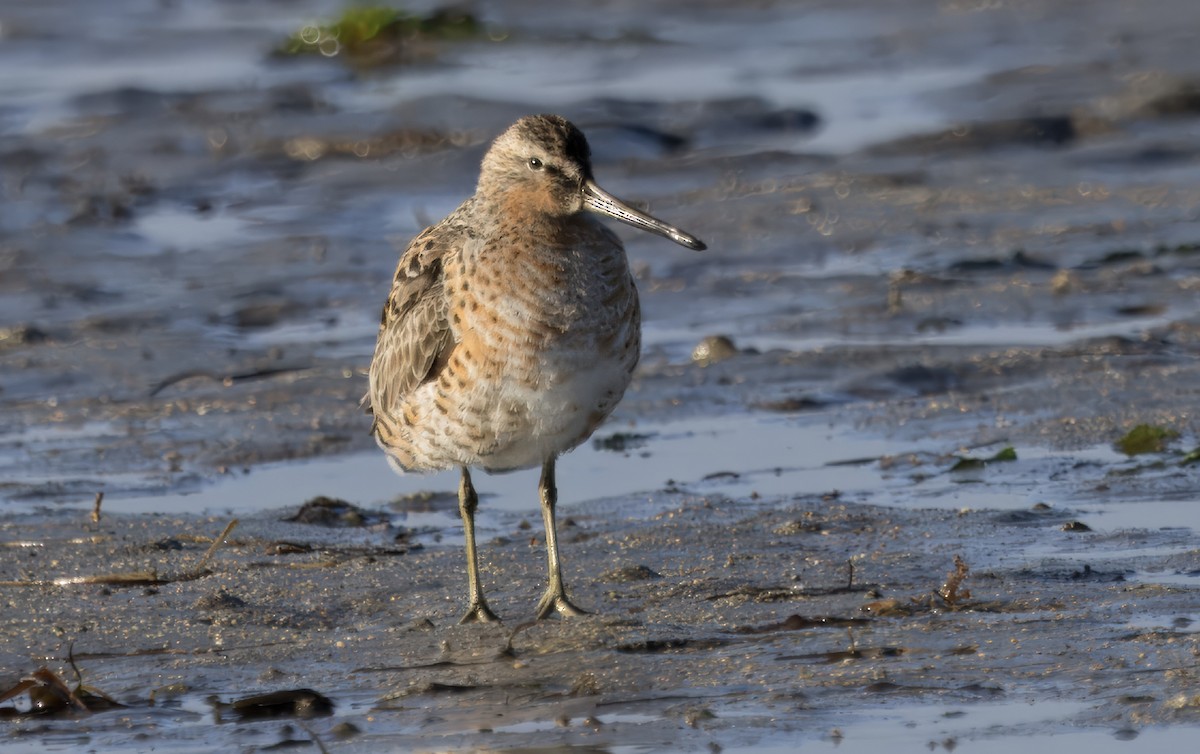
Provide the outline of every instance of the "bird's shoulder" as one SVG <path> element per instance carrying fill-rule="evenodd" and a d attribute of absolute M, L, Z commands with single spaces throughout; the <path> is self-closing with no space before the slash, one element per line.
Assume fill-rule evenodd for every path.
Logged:
<path fill-rule="evenodd" d="M 476 201 L 473 196 L 440 221 L 426 228 L 411 240 L 399 258 L 387 304 L 384 310 L 381 326 L 386 327 L 389 321 L 403 318 L 428 294 L 442 285 L 446 264 L 458 256 L 464 245 L 471 242 L 475 235 L 472 219 L 476 211 Z"/>

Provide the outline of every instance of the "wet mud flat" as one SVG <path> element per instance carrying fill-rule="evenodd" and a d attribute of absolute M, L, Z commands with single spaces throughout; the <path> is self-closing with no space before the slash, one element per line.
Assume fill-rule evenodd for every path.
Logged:
<path fill-rule="evenodd" d="M 28 82 L 0 76 L 0 505 L 0 695 L 43 667 L 38 684 L 82 682 L 104 697 L 37 692 L 51 715 L 27 716 L 28 689 L 1 703 L 6 749 L 382 749 L 767 750 L 805 742 L 852 752 L 898 742 L 934 749 L 1058 748 L 1058 735 L 1101 751 L 1182 740 L 1200 723 L 1197 647 L 1200 289 L 1200 63 L 1194 53 L 1195 3 L 1165 0 L 1142 12 L 1120 3 L 844 3 L 808 10 L 657 4 L 660 16 L 614 7 L 601 18 L 529 1 L 486 13 L 487 37 L 438 45 L 433 60 L 365 72 L 329 59 L 282 60 L 271 51 L 326 4 L 298 3 L 284 19 L 253 8 L 111 3 L 84 39 L 61 33 L 54 8 L 95 15 L 94 3 L 28 6 L 1 27 L 0 71 L 27 70 Z M 368 477 L 361 459 L 374 452 L 358 402 L 397 248 L 470 192 L 486 141 L 519 114 L 562 111 L 588 133 L 600 182 L 706 240 L 702 256 L 625 234 L 646 314 L 644 362 L 611 423 L 560 465 L 566 580 L 592 618 L 526 625 L 541 589 L 543 554 L 532 484 L 483 477 L 483 574 L 504 626 L 457 626 L 465 580 L 450 481 Z M 284 521 L 316 493 L 352 501 L 329 525 Z M 1141 426 L 1150 442 L 1127 453 L 1116 446 Z M 89 517 L 96 492 L 105 493 L 99 522 Z"/>
<path fill-rule="evenodd" d="M 1115 741 L 1197 716 L 1195 665 L 1199 638 L 1194 586 L 1136 576 L 1200 570 L 1187 532 L 1143 530 L 1088 534 L 1069 510 L 977 511 L 905 510 L 819 496 L 736 501 L 674 490 L 639 500 L 601 501 L 572 510 L 563 528 L 568 585 L 593 614 L 577 620 L 530 622 L 543 579 L 540 535 L 523 516 L 507 515 L 484 547 L 484 578 L 503 625 L 457 625 L 463 590 L 460 547 L 421 544 L 421 536 L 371 518 L 349 527 L 295 522 L 296 510 L 246 517 L 204 561 L 227 522 L 217 517 L 44 515 L 5 522 L 4 616 L 6 684 L 35 661 L 63 669 L 68 646 L 84 683 L 120 705 L 90 714 L 68 713 L 6 721 L 9 746 L 69 745 L 91 749 L 266 750 L 317 740 L 330 751 L 411 750 L 548 750 L 567 745 L 583 750 L 741 750 L 838 739 L 851 752 L 875 747 L 863 725 L 893 719 L 902 739 L 935 749 L 1008 735 L 1099 729 Z M 300 690 L 301 697 L 235 709 L 229 705 L 247 697 Z M 928 711 L 907 731 L 899 723 L 916 708 Z"/>

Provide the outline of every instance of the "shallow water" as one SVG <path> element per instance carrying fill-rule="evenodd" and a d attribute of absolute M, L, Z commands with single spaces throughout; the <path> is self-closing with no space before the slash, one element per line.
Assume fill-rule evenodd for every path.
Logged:
<path fill-rule="evenodd" d="M 629 440 L 630 450 L 613 452 L 591 441 L 559 461 L 560 501 L 569 506 L 592 500 L 630 496 L 670 487 L 683 487 L 699 493 L 744 497 L 750 495 L 777 496 L 797 489 L 868 490 L 882 486 L 882 479 L 868 480 L 859 469 L 838 463 L 868 455 L 881 456 L 897 446 L 884 440 L 836 434 L 822 421 L 740 415 L 713 419 L 686 419 L 674 422 L 608 426 L 595 438 L 600 442 L 616 433 L 643 436 Z M 105 509 L 123 513 L 187 510 L 196 513 L 242 514 L 280 508 L 317 495 L 340 496 L 353 489 L 353 503 L 374 506 L 421 491 L 455 492 L 459 472 L 396 475 L 378 450 L 297 463 L 268 465 L 235 472 L 190 494 L 146 495 L 108 494 Z M 525 513 L 536 512 L 537 469 L 482 476 L 476 481 L 489 509 Z M 80 430 L 69 436 L 93 439 L 96 435 Z M 622 473 L 613 475 L 614 463 Z"/>
<path fill-rule="evenodd" d="M 1053 736 L 1011 735 L 1009 726 L 1042 722 L 1080 710 L 1079 705 L 1038 702 L 1016 705 L 997 705 L 995 710 L 990 707 L 940 710 L 923 705 L 895 715 L 885 713 L 886 721 L 840 727 L 842 736 L 805 744 L 812 751 L 845 752 L 852 754 L 867 754 L 885 748 L 891 750 L 963 751 L 972 754 L 1006 754 L 1016 747 L 1031 754 L 1053 754 L 1064 751 L 1093 751 L 1099 754 L 1126 754 L 1132 751 L 1169 750 L 1176 747 L 1187 748 L 1195 743 L 1195 731 L 1166 728 L 1137 731 L 1112 731 L 1066 732 Z M 763 742 L 752 747 L 724 749 L 725 751 L 779 753 L 795 751 L 795 742 L 782 741 L 776 744 Z M 621 751 L 649 751 L 630 748 Z"/>
<path fill-rule="evenodd" d="M 1018 461 L 969 472 L 950 471 L 960 454 L 987 458 L 997 447 L 960 451 L 936 440 L 913 443 L 885 439 L 839 427 L 819 412 L 798 417 L 746 414 L 605 426 L 594 439 L 558 461 L 560 501 L 564 506 L 582 506 L 586 501 L 649 496 L 666 489 L 738 499 L 783 498 L 798 492 L 834 493 L 863 502 L 925 508 L 1023 510 L 1041 502 L 1087 518 L 1100 531 L 1146 527 L 1200 530 L 1200 508 L 1191 497 L 1177 500 L 1133 499 L 1096 503 L 1078 499 L 1070 484 L 1046 484 L 1057 470 L 1085 465 L 1117 467 L 1126 457 L 1105 446 L 1077 451 L 1055 451 L 1036 447 L 1020 448 Z M 162 481 L 130 475 L 98 476 L 98 487 L 115 487 L 104 500 L 104 510 L 122 514 L 181 512 L 205 515 L 246 515 L 284 508 L 315 496 L 346 497 L 355 504 L 373 508 L 426 491 L 454 498 L 459 472 L 397 475 L 377 450 L 327 458 L 245 467 L 186 491 L 153 492 Z M 484 522 L 495 512 L 529 515 L 537 512 L 537 469 L 479 476 L 476 484 L 484 498 Z M 75 429 L 34 432 L 22 437 L 25 444 L 102 440 L 116 430 L 110 423 L 96 422 Z M 420 524 L 456 525 L 459 514 L 453 504 Z M 923 457 L 922 466 L 894 466 L 886 459 Z M 8 482 L 33 483 L 48 477 L 29 477 L 9 471 Z M 607 445 L 624 436 L 627 448 L 613 451 Z M 422 511 L 405 512 L 403 502 L 397 504 L 401 516 L 422 516 Z"/>

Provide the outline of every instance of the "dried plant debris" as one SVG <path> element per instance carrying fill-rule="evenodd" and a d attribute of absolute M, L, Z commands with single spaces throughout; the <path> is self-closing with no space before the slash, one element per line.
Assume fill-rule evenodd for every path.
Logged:
<path fill-rule="evenodd" d="M 160 577 L 156 571 L 152 570 L 104 573 L 61 577 L 49 579 L 21 579 L 0 581 L 0 587 L 35 587 L 58 586 L 91 585 L 133 587 L 139 586 L 152 587 L 168 583 L 173 580 Z"/>
<path fill-rule="evenodd" d="M 89 713 L 123 706 L 103 692 L 82 683 L 81 676 L 72 656 L 69 660 L 78 680 L 74 689 L 70 688 L 57 673 L 44 666 L 34 671 L 0 694 L 0 703 L 12 701 L 9 706 L 0 706 L 0 719 L 18 719 L 35 716 L 62 716 L 78 713 Z"/>
<path fill-rule="evenodd" d="M 226 541 L 229 535 L 238 523 L 238 519 L 232 519 L 217 538 L 211 540 L 193 535 L 182 535 L 178 538 L 168 537 L 146 545 L 146 549 L 152 549 L 161 553 L 181 551 L 183 547 L 182 540 L 212 543 L 203 556 L 191 567 L 184 571 L 165 575 L 155 568 L 146 568 L 137 570 L 88 573 L 44 579 L 21 579 L 0 581 L 0 587 L 31 587 L 95 585 L 107 587 L 155 587 L 172 583 L 198 580 L 212 573 L 205 567 L 215 553 Z M 45 543 L 15 542 L 4 546 L 41 547 Z M 70 540 L 74 544 L 95 543 L 102 540 L 93 537 Z"/>
<path fill-rule="evenodd" d="M 1147 424 L 1138 424 L 1115 443 L 1116 449 L 1128 456 L 1150 453 L 1156 453 L 1163 452 L 1171 441 L 1179 437 L 1179 433 L 1171 429 Z"/>
<path fill-rule="evenodd" d="M 949 470 L 953 472 L 978 469 L 981 469 L 992 463 L 1017 461 L 1017 453 L 1013 447 L 1009 446 L 986 458 L 978 458 L 967 456 L 956 456 L 956 462 Z"/>
<path fill-rule="evenodd" d="M 205 567 L 215 553 L 227 540 L 229 536 L 239 523 L 236 518 L 229 521 L 218 537 L 214 539 L 209 547 L 197 562 L 192 571 L 193 574 L 199 575 L 204 573 Z"/>
<path fill-rule="evenodd" d="M 967 563 L 957 554 L 954 559 L 954 570 L 948 574 L 944 583 L 936 593 L 943 601 L 947 607 L 955 608 L 960 607 L 971 598 L 970 592 L 961 586 L 970 572 Z"/>
<path fill-rule="evenodd" d="M 937 607 L 947 608 L 952 610 L 963 609 L 969 606 L 982 607 L 970 602 L 972 594 L 963 585 L 970 572 L 970 568 L 960 555 L 955 555 L 954 560 L 954 568 L 946 577 L 942 585 L 931 593 L 911 597 L 907 602 L 894 598 L 881 598 L 865 604 L 859 609 L 863 611 L 879 617 L 901 617 L 928 610 Z"/>
<path fill-rule="evenodd" d="M 43 666 L 0 694 L 0 703 L 18 699 L 24 694 L 28 704 L 23 708 L 16 705 L 0 708 L 0 717 L 8 719 L 25 716 L 63 714 L 70 710 L 85 712 L 89 711 L 84 702 L 52 671 Z"/>
<path fill-rule="evenodd" d="M 160 578 L 156 571 L 152 570 L 94 574 L 55 578 L 51 583 L 56 586 L 85 585 L 130 586 L 155 586 L 170 583 L 170 579 Z M 42 585 L 46 582 L 30 582 L 30 585 Z"/>

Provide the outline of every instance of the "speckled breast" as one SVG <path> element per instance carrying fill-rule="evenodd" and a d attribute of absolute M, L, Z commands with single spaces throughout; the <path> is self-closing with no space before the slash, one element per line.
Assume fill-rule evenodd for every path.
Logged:
<path fill-rule="evenodd" d="M 413 392 L 403 413 L 408 448 L 397 459 L 408 468 L 442 468 L 454 465 L 476 465 L 495 471 L 536 465 L 583 442 L 620 401 L 639 357 L 640 319 L 636 290 L 621 246 L 606 231 L 583 243 L 577 238 L 565 246 L 518 247 L 496 243 L 469 248 L 446 263 L 444 284 L 456 346 L 438 376 Z"/>

